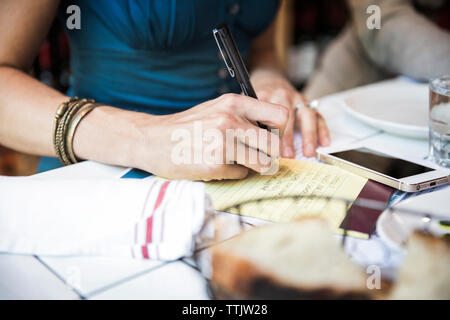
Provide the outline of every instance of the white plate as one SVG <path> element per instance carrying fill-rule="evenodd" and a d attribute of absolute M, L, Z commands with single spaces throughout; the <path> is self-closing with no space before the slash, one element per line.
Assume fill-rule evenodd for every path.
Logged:
<path fill-rule="evenodd" d="M 351 91 L 342 98 L 343 105 L 346 112 L 358 119 L 374 127 L 394 134 L 415 138 L 428 139 L 428 112 L 429 108 L 428 93 L 428 84 L 419 84 L 396 80 L 392 80 L 373 85 L 362 87 Z"/>
<path fill-rule="evenodd" d="M 377 232 L 380 238 L 384 242 L 391 248 L 395 250 L 401 250 L 411 234 L 415 230 L 426 230 L 435 235 L 439 236 L 450 233 L 450 230 L 446 229 L 439 225 L 439 220 L 433 219 L 431 221 L 424 216 L 417 216 L 409 215 L 391 210 L 382 213 L 377 222 Z M 450 186 L 443 189 L 414 196 L 399 203 L 394 208 L 399 208 L 438 215 L 446 220 L 450 220 L 450 208 L 447 201 L 450 197 Z"/>

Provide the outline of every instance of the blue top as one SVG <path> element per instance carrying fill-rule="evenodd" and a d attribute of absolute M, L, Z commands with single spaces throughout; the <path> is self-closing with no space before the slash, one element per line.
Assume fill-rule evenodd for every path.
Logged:
<path fill-rule="evenodd" d="M 71 4 L 77 4 L 81 10 L 81 30 L 67 30 L 71 46 L 71 67 L 72 71 L 70 95 L 95 99 L 96 101 L 122 108 L 155 114 L 167 114 L 181 111 L 227 92 L 239 93 L 240 89 L 235 79 L 230 77 L 225 67 L 212 34 L 213 27 L 226 22 L 232 31 L 243 58 L 247 59 L 251 40 L 265 30 L 273 20 L 278 8 L 278 0 L 94 0 L 63 1 L 59 16 L 64 23 L 69 16 L 65 10 Z M 44 171 L 55 167 L 59 162 L 45 159 L 41 164 L 39 170 Z"/>

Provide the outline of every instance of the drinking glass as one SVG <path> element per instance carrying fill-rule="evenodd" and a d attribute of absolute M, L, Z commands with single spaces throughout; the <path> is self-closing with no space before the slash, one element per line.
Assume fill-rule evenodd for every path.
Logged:
<path fill-rule="evenodd" d="M 450 75 L 446 75 L 431 80 L 429 86 L 429 159 L 444 167 L 450 168 Z"/>

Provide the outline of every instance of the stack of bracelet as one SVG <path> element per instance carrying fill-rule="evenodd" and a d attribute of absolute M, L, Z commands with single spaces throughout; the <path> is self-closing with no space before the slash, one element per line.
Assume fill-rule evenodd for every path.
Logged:
<path fill-rule="evenodd" d="M 62 103 L 56 111 L 53 134 L 53 141 L 55 152 L 57 156 L 63 165 L 69 165 L 79 162 L 73 151 L 73 140 L 76 128 L 83 117 L 85 116 L 97 106 L 94 100 L 90 99 L 82 99 L 75 97 Z"/>

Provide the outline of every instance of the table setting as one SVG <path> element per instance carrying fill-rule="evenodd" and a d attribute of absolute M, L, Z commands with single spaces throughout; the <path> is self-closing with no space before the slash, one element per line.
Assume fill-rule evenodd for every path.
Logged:
<path fill-rule="evenodd" d="M 20 212 L 23 216 L 0 216 L 2 232 L 0 239 L 0 298 L 6 299 L 209 299 L 217 297 L 211 290 L 211 279 L 215 274 L 210 269 L 215 247 L 220 246 L 223 241 L 238 236 L 245 231 L 255 232 L 260 228 L 276 228 L 277 223 L 258 217 L 244 217 L 214 209 L 215 198 L 206 196 L 204 184 L 190 181 L 167 181 L 144 174 L 131 168 L 123 168 L 87 161 L 28 177 L 0 179 L 0 187 L 12 202 L 0 204 L 0 211 Z M 403 76 L 321 98 L 315 107 L 324 117 L 329 125 L 332 145 L 320 151 L 355 145 L 364 146 L 385 153 L 398 155 L 404 159 L 431 166 L 438 166 L 450 174 L 450 169 L 445 167 L 448 162 L 448 139 L 450 130 L 436 138 L 437 132 L 444 130 L 443 123 L 449 112 L 448 102 L 432 102 L 438 109 L 429 112 L 429 92 L 434 85 L 416 83 Z M 330 236 L 350 259 L 352 267 L 367 271 L 370 266 L 379 266 L 384 278 L 394 282 L 405 259 L 405 248 L 414 230 L 423 230 L 437 238 L 449 235 L 450 207 L 447 200 L 450 195 L 450 186 L 443 186 L 416 193 L 407 193 L 394 189 L 384 196 L 365 201 L 356 197 L 367 186 L 364 180 L 351 201 Z M 351 228 L 365 213 L 354 213 L 359 206 L 376 211 L 376 216 L 363 234 L 368 236 L 358 236 L 359 229 Z M 304 157 L 301 151 L 301 135 L 297 133 L 295 137 L 296 160 L 319 165 L 317 159 Z M 56 195 L 69 189 L 74 197 L 83 197 L 86 202 L 71 204 Z M 397 288 L 393 297 L 408 297 L 401 291 L 407 289 Z M 218 226 L 224 226 L 225 235 L 217 235 Z M 334 201 L 332 193 L 321 200 Z M 343 297 L 352 297 L 347 290 L 342 289 Z M 430 113 L 433 120 L 430 132 L 428 119 Z M 53 199 L 41 190 L 51 190 Z M 66 212 L 57 211 L 62 206 L 70 209 Z M 22 233 L 7 232 L 16 229 L 18 225 Z M 27 195 L 27 202 L 18 200 Z M 42 220 L 32 216 L 39 213 Z M 81 225 L 90 225 L 85 230 Z M 302 216 L 298 220 L 311 218 Z M 60 213 L 54 220 L 55 212 Z"/>

